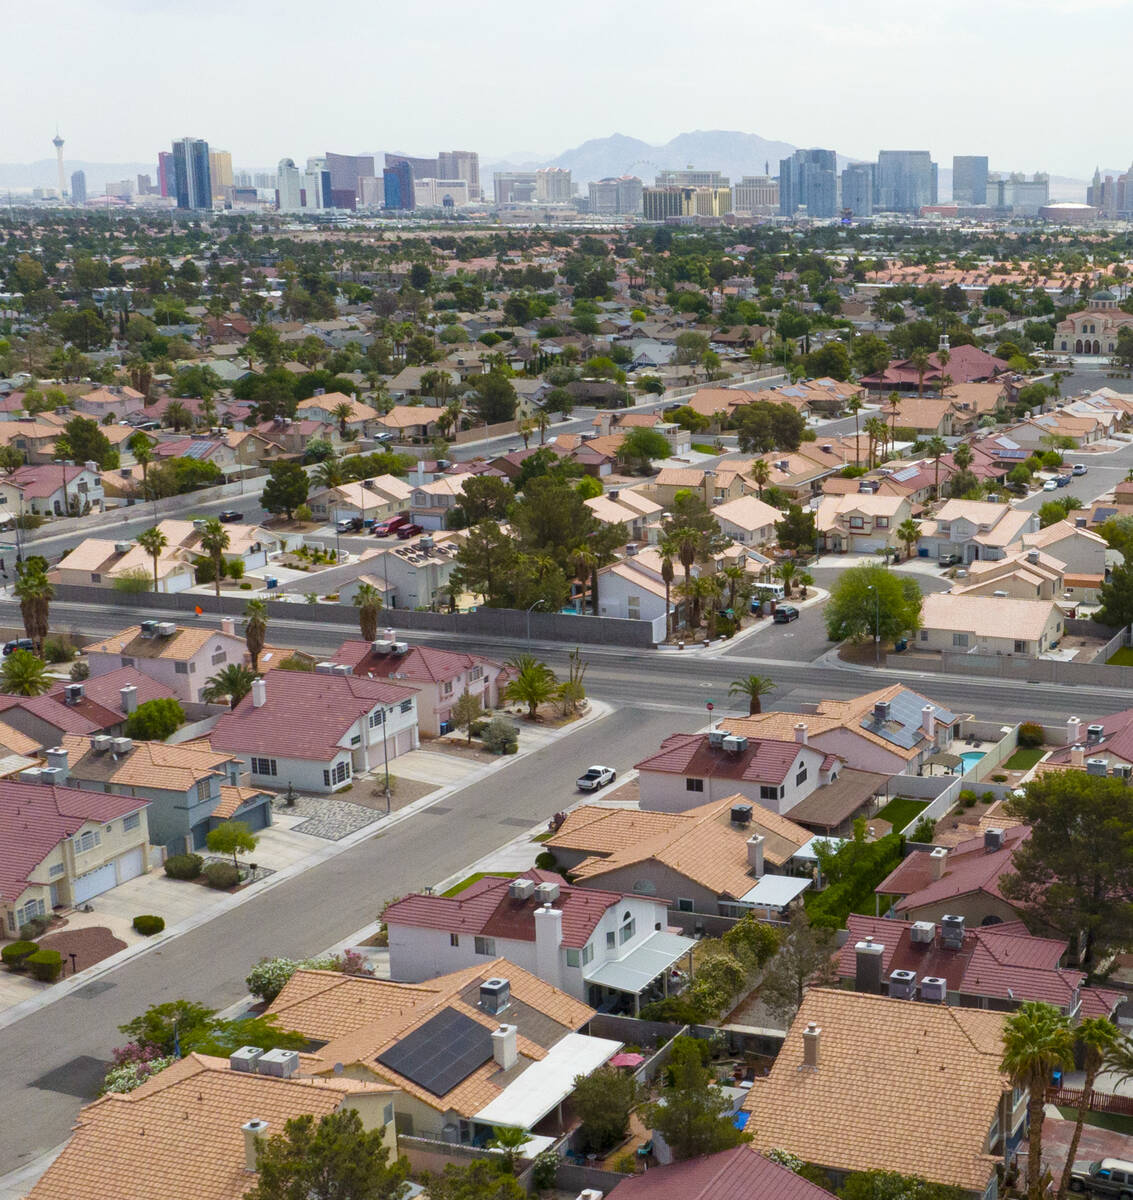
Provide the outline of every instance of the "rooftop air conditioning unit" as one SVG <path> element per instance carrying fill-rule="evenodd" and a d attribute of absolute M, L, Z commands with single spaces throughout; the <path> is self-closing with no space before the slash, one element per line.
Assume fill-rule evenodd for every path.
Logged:
<path fill-rule="evenodd" d="M 990 853 L 1001 850 L 1003 846 L 1003 830 L 996 828 L 990 828 L 985 830 L 984 839 L 985 852 Z"/>
<path fill-rule="evenodd" d="M 399 656 L 407 654 L 409 649 L 409 643 L 397 641 L 392 643 L 390 651 L 392 655 Z"/>
<path fill-rule="evenodd" d="M 535 882 L 529 878 L 516 878 L 511 881 L 509 885 L 509 896 L 515 900 L 525 901 L 530 899 L 533 895 L 535 891 Z"/>
<path fill-rule="evenodd" d="M 733 824 L 742 825 L 746 825 L 750 823 L 752 818 L 752 806 L 748 805 L 732 805 L 730 817 Z"/>
<path fill-rule="evenodd" d="M 1103 758 L 1092 757 L 1086 760 L 1086 766 L 1087 774 L 1097 776 L 1105 776 L 1108 772 L 1108 761 Z"/>
<path fill-rule="evenodd" d="M 1105 729 L 1103 724 L 1091 724 L 1087 726 L 1087 744 L 1093 744 L 1102 740 L 1105 734 Z"/>
<path fill-rule="evenodd" d="M 115 754 L 122 755 L 130 753 L 133 747 L 133 740 L 128 737 L 114 737 L 112 749 Z"/>
<path fill-rule="evenodd" d="M 947 949 L 958 950 L 962 948 L 965 930 L 965 919 L 962 915 L 944 914 L 941 918 L 941 945 Z"/>
<path fill-rule="evenodd" d="M 723 740 L 723 749 L 727 752 L 733 754 L 740 754 L 747 750 L 748 746 L 748 740 L 746 736 L 728 734 Z"/>
<path fill-rule="evenodd" d="M 724 738 L 728 736 L 725 730 L 720 729 L 714 729 L 709 731 L 708 736 L 708 744 L 711 748 L 720 749 L 723 747 Z"/>
<path fill-rule="evenodd" d="M 947 991 L 947 981 L 942 977 L 924 976 L 920 984 L 920 996 L 922 1001 L 930 1003 L 944 1003 Z"/>
<path fill-rule="evenodd" d="M 335 664 L 333 672 L 335 675 L 344 676 L 348 676 L 353 674 L 353 668 L 348 664 L 344 663 L 342 664 Z"/>
<path fill-rule="evenodd" d="M 916 972 L 908 970 L 893 970 L 889 978 L 889 997 L 900 999 L 911 999 L 915 997 L 917 978 Z"/>
<path fill-rule="evenodd" d="M 315 664 L 315 673 L 327 675 L 335 673 L 335 669 L 338 664 L 330 661 L 324 661 Z"/>
<path fill-rule="evenodd" d="M 299 1053 L 293 1050 L 273 1049 L 263 1054 L 256 1063 L 259 1074 L 285 1078 L 290 1078 L 297 1072 L 299 1065 Z"/>
<path fill-rule="evenodd" d="M 230 1068 L 234 1071 L 248 1073 L 254 1073 L 258 1062 L 265 1052 L 261 1048 L 253 1046 L 243 1046 L 230 1054 L 229 1058 Z"/>
<path fill-rule="evenodd" d="M 158 623 L 156 620 L 143 620 L 140 624 L 140 633 L 143 638 L 152 638 L 156 636 Z"/>
<path fill-rule="evenodd" d="M 889 721 L 889 712 L 890 706 L 888 701 L 879 701 L 874 704 L 873 713 L 875 721 L 882 723 Z"/>
<path fill-rule="evenodd" d="M 372 653 L 376 655 L 384 655 L 389 654 L 393 643 L 392 641 L 379 639 L 372 642 L 371 647 Z"/>
<path fill-rule="evenodd" d="M 639 552 L 639 547 L 637 543 L 628 543 L 625 548 L 625 553 L 627 557 L 637 556 Z"/>
<path fill-rule="evenodd" d="M 118 541 L 114 543 L 115 554 L 127 554 L 133 547 L 133 543 L 129 541 Z"/>
<path fill-rule="evenodd" d="M 918 946 L 932 946 L 935 936 L 935 923 L 930 921 L 917 921 L 912 924 L 910 936 L 911 944 Z"/>
<path fill-rule="evenodd" d="M 559 899 L 560 895 L 560 884 L 552 882 L 544 882 L 537 885 L 535 889 L 535 897 L 538 902 L 545 904 L 550 904 Z"/>
<path fill-rule="evenodd" d="M 107 753 L 113 744 L 114 738 L 108 735 L 102 734 L 93 737 L 91 741 L 92 749 L 95 755 Z"/>
<path fill-rule="evenodd" d="M 481 981 L 479 991 L 479 1006 L 488 1013 L 497 1014 L 503 1011 L 508 1006 L 510 999 L 510 984 L 506 978 L 497 977 Z"/>
<path fill-rule="evenodd" d="M 1133 776 L 1133 764 L 1112 764 L 1111 773 L 1114 777 L 1121 778 L 1127 781 Z"/>
<path fill-rule="evenodd" d="M 175 622 L 170 622 L 166 621 L 157 623 L 157 634 L 162 637 L 166 637 L 173 636 L 177 631 L 177 627 Z"/>
<path fill-rule="evenodd" d="M 204 532 L 208 529 L 208 522 L 204 519 L 195 519 L 193 522 L 193 527 L 195 531 Z"/>
<path fill-rule="evenodd" d="M 423 536 L 417 544 L 419 550 L 432 550 L 434 546 L 434 539 L 430 536 Z"/>
<path fill-rule="evenodd" d="M 64 696 L 65 704 L 70 705 L 78 704 L 83 698 L 84 694 L 84 685 L 81 683 L 75 683 L 64 686 Z"/>

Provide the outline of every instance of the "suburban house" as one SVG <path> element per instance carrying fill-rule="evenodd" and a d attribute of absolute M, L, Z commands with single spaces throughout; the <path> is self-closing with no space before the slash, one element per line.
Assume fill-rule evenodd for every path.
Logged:
<path fill-rule="evenodd" d="M 313 515 L 321 519 L 362 518 L 383 521 L 397 515 L 407 508 L 412 489 L 405 481 L 396 476 L 385 474 L 364 481 L 345 483 L 334 487 L 314 490 L 307 499 Z"/>
<path fill-rule="evenodd" d="M 91 644 L 84 649 L 93 678 L 124 667 L 133 667 L 162 686 L 165 694 L 186 702 L 200 701 L 210 678 L 228 665 L 244 665 L 246 649 L 244 640 L 235 636 L 229 617 L 229 629 L 220 631 L 191 627 L 180 627 L 171 621 L 147 620 Z"/>
<path fill-rule="evenodd" d="M 823 700 L 801 712 L 768 712 L 747 717 L 725 718 L 719 724 L 726 731 L 755 738 L 783 739 L 792 735 L 804 736 L 813 748 L 838 756 L 849 767 L 885 775 L 918 774 L 926 759 L 949 748 L 959 732 L 960 716 L 899 683 L 849 700 Z"/>
<path fill-rule="evenodd" d="M 1067 439 L 1076 448 L 1103 440 L 1107 432 L 1107 422 L 1099 416 L 1066 413 L 1063 409 L 1029 418 L 1007 429 L 1007 434 L 1021 446 L 1030 451 L 1045 452 L 1053 445 L 1064 444 L 1055 439 Z"/>
<path fill-rule="evenodd" d="M 764 545 L 774 543 L 776 536 L 775 524 L 783 519 L 783 513 L 752 495 L 748 495 L 717 505 L 712 512 L 723 534 L 744 545 Z"/>
<path fill-rule="evenodd" d="M 993 925 L 1020 920 L 1022 915 L 1018 907 L 1004 896 L 1000 887 L 1001 879 L 1012 871 L 1012 857 L 1016 846 L 1031 835 L 1029 826 L 1017 825 L 1000 830 L 990 829 L 951 848 L 937 847 L 931 851 L 914 850 L 875 889 L 879 908 L 882 897 L 890 898 L 894 915 L 905 921 L 939 921 L 946 915 L 961 917 L 970 925 Z"/>
<path fill-rule="evenodd" d="M 955 499 L 950 499 L 939 508 L 932 519 L 921 522 L 918 549 L 919 556 L 941 559 L 956 555 L 965 563 L 980 559 L 1002 559 L 1014 548 L 1021 547 L 1024 535 L 1035 533 L 1040 527 L 1037 513 L 1003 504 Z"/>
<path fill-rule="evenodd" d="M 807 744 L 805 726 L 799 735 L 787 741 L 729 733 L 721 729 L 705 734 L 672 734 L 663 741 L 660 751 L 636 763 L 641 809 L 677 813 L 738 794 L 777 813 L 787 813 L 815 789 L 836 779 L 843 764 L 838 756 Z"/>
<path fill-rule="evenodd" d="M 346 430 L 355 432 L 360 436 L 366 435 L 372 422 L 378 418 L 379 414 L 374 408 L 340 392 L 316 394 L 299 402 L 296 409 L 296 415 L 303 419 L 314 419 L 338 426 L 341 434 L 342 421 L 335 410 L 341 405 L 347 406 L 351 412 L 345 419 Z"/>
<path fill-rule="evenodd" d="M 56 424 L 46 419 L 47 413 L 38 416 L 0 422 L 0 443 L 12 446 L 22 452 L 29 463 L 52 463 L 55 457 L 55 442 L 63 432 L 61 423 Z M 8 493 L 4 493 L 6 505 L 11 502 L 7 500 Z"/>
<path fill-rule="evenodd" d="M 315 1078 L 295 1071 L 302 1058 L 293 1052 L 272 1051 L 273 1060 L 255 1049 L 224 1059 L 191 1052 L 127 1093 L 110 1093 L 81 1109 L 69 1142 L 28 1194 L 28 1200 L 89 1200 L 112 1195 L 119 1200 L 146 1200 L 155 1195 L 191 1195 L 197 1200 L 241 1200 L 257 1182 L 255 1141 L 282 1133 L 288 1121 L 308 1115 L 316 1121 L 337 1112 L 356 1111 L 365 1130 L 380 1130 L 394 1160 L 398 1152 L 395 1123 L 398 1089 L 376 1081 L 367 1083 L 344 1077 Z"/>
<path fill-rule="evenodd" d="M 41 747 L 55 747 L 64 734 L 118 734 L 129 715 L 142 703 L 170 695 L 159 684 L 132 668 L 123 668 L 85 681 L 59 684 L 41 696 L 0 695 L 0 720 Z"/>
<path fill-rule="evenodd" d="M 573 810 L 545 844 L 578 886 L 665 897 L 669 907 L 679 912 L 742 916 L 750 911 L 763 918 L 780 919 L 810 884 L 816 860 L 813 834 L 787 818 L 739 794 L 677 813 L 585 805 Z"/>
<path fill-rule="evenodd" d="M 975 430 L 979 416 L 974 409 L 962 407 L 961 403 L 948 397 L 906 396 L 900 398 L 896 404 L 885 404 L 878 413 L 890 426 L 911 429 L 920 437 L 930 436 L 957 437 Z"/>
<path fill-rule="evenodd" d="M 653 547 L 637 552 L 600 569 L 598 575 L 599 612 L 601 616 L 653 622 L 653 638 L 660 642 L 666 635 L 666 612 L 672 613 L 674 622 L 678 620 L 684 601 L 676 591 L 682 575 L 678 564 L 675 576 L 668 589 L 668 604 L 666 604 L 666 587 L 662 577 L 662 555 Z"/>
<path fill-rule="evenodd" d="M 652 1167 L 645 1173 L 626 1177 L 607 1194 L 610 1200 L 723 1200 L 729 1198 L 766 1197 L 770 1200 L 831 1200 L 831 1193 L 745 1145 L 732 1149 L 671 1164 Z"/>
<path fill-rule="evenodd" d="M 96 420 L 100 424 L 124 420 L 127 416 L 140 412 L 145 405 L 145 395 L 131 387 L 123 385 L 110 385 L 101 387 L 77 397 L 71 403 L 71 407 L 78 413 Z"/>
<path fill-rule="evenodd" d="M 104 496 L 102 478 L 96 463 L 69 465 L 62 463 L 46 462 L 17 468 L 13 473 L 0 477 L 0 506 L 15 515 L 65 516 L 72 512 L 82 515 L 102 506 Z"/>
<path fill-rule="evenodd" d="M 967 928 L 963 917 L 948 915 L 940 924 L 930 921 L 913 923 L 853 914 L 847 918 L 848 939 L 837 956 L 837 970 L 842 982 L 858 991 L 915 1000 L 919 988 L 921 1001 L 1010 1012 L 1028 1000 L 1052 1004 L 1074 1020 L 1088 1015 L 1110 1018 L 1125 999 L 1124 992 L 1083 986 L 1087 973 L 1064 967 L 1069 943 L 1059 939 L 1033 937 L 1021 921 Z"/>
<path fill-rule="evenodd" d="M 477 964 L 481 958 L 501 957 L 597 1009 L 627 1009 L 635 1016 L 642 1005 L 669 995 L 670 973 L 680 966 L 691 972 L 692 941 L 666 930 L 667 900 L 570 885 L 554 872 L 532 869 L 513 879 L 486 876 L 454 897 L 414 894 L 388 905 L 382 915 L 389 933 L 390 977 L 414 983 Z"/>
<path fill-rule="evenodd" d="M 227 817 L 235 816 L 256 831 L 271 825 L 271 797 L 264 792 L 251 792 L 233 813 L 230 794 L 223 789 L 240 785 L 241 764 L 229 754 L 212 750 L 207 742 L 161 743 L 103 736 L 89 737 L 68 734 L 46 755 L 48 768 L 62 773 L 55 776 L 71 787 L 143 797 L 149 801 L 150 840 L 173 854 L 203 849 L 208 833 Z"/>
<path fill-rule="evenodd" d="M 451 708 L 465 691 L 479 699 L 484 710 L 496 709 L 501 699 L 500 677 L 504 670 L 503 665 L 492 660 L 460 651 L 421 646 L 410 646 L 397 640 L 394 629 L 386 629 L 376 642 L 348 640 L 333 654 L 332 662 L 349 666 L 357 676 L 403 683 L 415 689 L 419 732 L 432 736 L 452 732 Z"/>
<path fill-rule="evenodd" d="M 118 542 L 93 537 L 85 539 L 65 554 L 48 573 L 52 582 L 67 585 L 90 586 L 112 589 L 123 579 L 148 580 L 148 590 L 171 594 L 183 591 L 195 584 L 195 570 L 189 555 L 176 546 L 167 546 L 159 553 L 156 563 L 151 555 L 133 541 Z"/>
<path fill-rule="evenodd" d="M 604 524 L 625 524 L 629 541 L 640 542 L 649 540 L 649 526 L 658 522 L 663 510 L 661 505 L 640 492 L 630 489 L 612 489 L 602 495 L 589 498 L 584 502 L 597 519 Z"/>
<path fill-rule="evenodd" d="M 1092 774 L 1108 774 L 1128 780 L 1133 776 L 1133 709 L 1127 709 L 1120 712 L 1095 718 L 1084 724 L 1076 715 L 1067 719 L 1067 744 L 1050 751 L 1036 767 L 1041 772 L 1047 770 L 1085 770 Z M 5 713 L 2 719 L 9 721 Z"/>
<path fill-rule="evenodd" d="M 149 844 L 146 798 L 91 792 L 46 782 L 38 771 L 35 778 L 0 779 L 0 937 L 16 938 L 21 927 L 35 917 L 50 916 L 55 908 L 75 907 L 97 895 L 147 871 Z"/>
<path fill-rule="evenodd" d="M 864 553 L 879 552 L 887 548 L 899 550 L 902 544 L 897 532 L 902 523 L 912 517 L 912 506 L 907 496 L 889 495 L 857 492 L 838 496 L 823 495 L 816 512 L 816 527 L 826 551 Z"/>
<path fill-rule="evenodd" d="M 469 472 L 459 474 L 442 474 L 426 484 L 413 486 L 408 505 L 412 521 L 426 530 L 441 530 L 445 528 L 449 514 L 461 505 L 464 498 L 464 483 L 475 476 Z"/>
<path fill-rule="evenodd" d="M 959 579 L 950 590 L 953 595 L 980 596 L 1002 598 L 1057 600 L 1064 598 L 1065 563 L 1036 549 L 1017 551 L 1006 558 L 998 560 L 976 560 L 968 566 L 966 579 Z"/>
<path fill-rule="evenodd" d="M 1018 599 L 1007 596 L 988 599 L 985 595 L 949 592 L 928 594 L 924 597 L 921 622 L 916 644 L 918 649 L 940 652 L 958 650 L 1000 655 L 1020 655 L 1035 657 L 1057 645 L 1063 634 L 1064 617 L 1062 611 L 1052 599 Z"/>
<path fill-rule="evenodd" d="M 300 541 L 294 535 L 278 534 L 258 525 L 231 523 L 224 526 L 230 542 L 222 555 L 227 562 L 241 561 L 247 570 L 265 567 L 270 558 L 286 549 L 289 543 Z M 174 520 L 168 519 L 160 522 L 157 527 L 166 537 L 170 548 L 182 549 L 194 563 L 209 557 L 201 545 L 206 529 L 206 520 Z"/>
<path fill-rule="evenodd" d="M 943 347 L 948 353 L 947 362 L 941 362 L 939 352 L 930 354 L 928 366 L 923 376 L 911 359 L 892 360 L 882 371 L 861 377 L 858 384 L 867 390 L 887 393 L 893 390 L 904 391 L 922 391 L 926 387 L 936 390 L 946 374 L 955 384 L 989 381 L 1008 369 L 1007 362 L 973 345 L 962 345 L 954 347 Z"/>
<path fill-rule="evenodd" d="M 222 715 L 209 737 L 215 750 L 238 756 L 254 782 L 274 788 L 293 787 L 299 791 L 330 793 L 352 783 L 352 779 L 417 746 L 416 688 L 355 676 L 348 665 L 320 664 L 314 673 L 275 670 L 254 682 L 250 693 L 232 710 Z"/>
<path fill-rule="evenodd" d="M 1021 541 L 1026 550 L 1038 550 L 1063 563 L 1067 577 L 1088 578 L 1098 586 L 1105 581 L 1109 568 L 1122 563 L 1125 559 L 1121 552 L 1110 548 L 1103 537 L 1077 523 L 1086 519 L 1075 517 L 1073 522 L 1069 519 L 1056 522 L 1046 527 L 1023 535 Z"/>
<path fill-rule="evenodd" d="M 311 1073 L 321 1078 L 381 1082 L 401 1089 L 396 1104 L 397 1134 L 482 1148 L 498 1125 L 536 1131 L 524 1152 L 531 1155 L 550 1145 L 565 1128 L 562 1105 L 572 1093 L 576 1076 L 590 1074 L 617 1053 L 623 1043 L 582 1033 L 596 1013 L 592 1008 L 501 957 L 430 981 L 411 985 L 332 972 L 299 970 L 267 1010 L 283 1027 L 299 1031 L 318 1046 L 305 1061 Z"/>
<path fill-rule="evenodd" d="M 439 415 L 439 409 L 422 406 L 394 405 L 389 412 L 377 417 L 374 423 L 382 431 L 393 434 L 400 440 L 411 441 L 415 439 L 423 441 L 432 436 L 436 428 L 436 420 Z"/>
<path fill-rule="evenodd" d="M 782 1149 L 826 1170 L 839 1185 L 850 1172 L 881 1170 L 922 1177 L 929 1182 L 958 1188 L 975 1200 L 993 1200 L 997 1193 L 996 1166 L 1008 1164 L 1023 1136 L 1026 1116 L 1026 1090 L 1014 1090 L 1000 1068 L 1004 1014 L 814 987 L 807 992 L 768 1076 L 756 1078 L 744 1103 L 757 1150 Z M 894 1114 L 922 1115 L 932 1126 L 932 1137 L 911 1136 L 908 1121 L 892 1119 Z"/>

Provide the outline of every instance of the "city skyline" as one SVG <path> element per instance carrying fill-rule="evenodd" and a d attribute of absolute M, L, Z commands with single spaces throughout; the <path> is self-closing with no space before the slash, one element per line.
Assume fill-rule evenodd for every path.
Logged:
<path fill-rule="evenodd" d="M 9 42 L 23 47 L 0 82 L 0 103 L 23 118 L 0 139 L 0 163 L 24 163 L 42 160 L 56 122 L 77 161 L 148 161 L 181 129 L 228 148 L 236 165 L 259 167 L 330 144 L 367 154 L 381 147 L 413 153 L 435 144 L 473 145 L 485 161 L 549 161 L 568 149 L 618 128 L 657 144 L 689 124 L 685 93 L 655 88 L 656 78 L 695 76 L 691 63 L 712 63 L 712 87 L 701 92 L 694 123 L 700 128 L 735 128 L 737 112 L 752 113 L 741 124 L 799 147 L 832 146 L 845 156 L 869 161 L 883 148 L 928 148 L 942 165 L 958 154 L 986 154 L 1002 168 L 1022 167 L 1088 179 L 1096 167 L 1119 169 L 1131 155 L 1119 126 L 1092 127 L 1085 141 L 1068 105 L 1045 113 L 1042 123 L 1020 121 L 1029 92 L 1012 72 L 978 72 L 990 46 L 1011 43 L 1018 61 L 1042 64 L 1090 52 L 1101 23 L 1112 40 L 1133 34 L 1133 11 L 1110 0 L 1000 0 L 991 7 L 961 0 L 946 11 L 920 10 L 914 24 L 876 0 L 867 0 L 849 16 L 831 0 L 808 0 L 779 12 L 726 0 L 713 22 L 693 26 L 675 0 L 655 0 L 647 22 L 589 0 L 577 0 L 569 21 L 550 23 L 510 0 L 494 0 L 474 10 L 456 10 L 439 29 L 408 9 L 375 10 L 357 0 L 330 0 L 331 18 L 308 28 L 296 0 L 281 0 L 269 25 L 254 13 L 204 0 L 190 8 L 181 0 L 97 0 L 88 6 L 66 0 L 49 16 L 36 8 L 7 14 Z M 120 30 L 129 23 L 133 61 L 159 62 L 185 35 L 185 21 L 224 15 L 226 36 L 209 45 L 209 73 L 223 88 L 185 90 L 175 72 L 142 76 L 145 104 L 112 107 L 104 70 L 121 53 Z M 262 62 L 286 62 L 325 62 L 334 85 L 306 97 L 304 106 L 264 104 Z M 450 93 L 416 87 L 419 65 L 426 59 L 438 78 L 464 78 L 471 103 L 452 105 Z M 756 53 L 756 74 L 728 71 L 718 30 L 728 27 L 727 45 L 750 43 Z M 916 94 L 898 93 L 892 66 L 902 58 L 952 65 L 916 75 Z M 398 48 L 378 72 L 344 69 L 369 42 Z M 1093 102 L 1116 104 L 1123 98 L 1118 74 L 1090 81 Z M 59 84 L 46 96 L 38 85 L 39 64 L 49 55 Z M 508 28 L 507 72 L 486 70 L 499 54 L 499 29 Z M 799 65 L 830 83 L 822 89 L 800 87 Z M 631 25 L 636 53 L 628 59 L 620 48 Z M 562 73 L 547 72 L 549 43 Z M 757 103 L 762 95 L 780 98 L 776 107 Z M 236 118 L 244 109 L 256 111 L 255 122 Z M 581 75 L 602 86 L 574 87 Z M 980 87 L 962 85 L 975 71 Z M 34 110 L 27 98 L 44 96 Z"/>

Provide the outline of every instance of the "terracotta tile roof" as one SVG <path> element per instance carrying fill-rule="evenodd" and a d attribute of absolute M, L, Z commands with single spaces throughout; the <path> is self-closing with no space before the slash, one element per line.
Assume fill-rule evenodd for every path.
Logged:
<path fill-rule="evenodd" d="M 730 1150 L 665 1166 L 652 1167 L 647 1173 L 626 1178 L 609 1193 L 610 1200 L 753 1200 L 756 1196 L 772 1200 L 831 1200 L 831 1193 L 744 1145 Z"/>
<path fill-rule="evenodd" d="M 196 1200 L 241 1200 L 257 1178 L 246 1171 L 242 1125 L 252 1118 L 267 1120 L 270 1134 L 281 1132 L 287 1120 L 306 1114 L 319 1118 L 348 1106 L 351 1096 L 392 1092 L 378 1082 L 367 1084 L 342 1077 L 317 1080 L 303 1077 L 282 1078 L 232 1071 L 226 1060 L 191 1053 L 130 1093 L 108 1095 L 81 1110 L 70 1142 L 29 1194 L 29 1200 L 161 1200 L 172 1195 L 191 1196 Z"/>
<path fill-rule="evenodd" d="M 220 802 L 212 811 L 211 816 L 221 819 L 231 818 L 243 805 L 266 795 L 260 789 L 227 785 L 220 785 Z"/>
<path fill-rule="evenodd" d="M 996 1157 L 984 1153 L 985 1142 L 1008 1082 L 999 1070 L 1004 1013 L 903 1001 L 842 990 L 812 989 L 807 993 L 768 1077 L 756 1080 L 745 1102 L 756 1150 L 781 1148 L 819 1165 L 850 1171 L 879 1169 L 915 1175 L 982 1194 L 994 1170 Z M 803 1032 L 811 1021 L 821 1029 L 818 1070 L 804 1068 Z"/>
<path fill-rule="evenodd" d="M 188 661 L 206 646 L 212 638 L 224 639 L 234 647 L 238 644 L 243 649 L 243 640 L 216 630 L 194 627 L 178 627 L 175 633 L 167 637 L 142 638 L 140 625 L 134 625 L 108 637 L 87 645 L 84 652 L 118 655 L 137 658 L 149 658 Z M 153 563 L 147 555 L 146 563 Z"/>
<path fill-rule="evenodd" d="M 634 764 L 636 770 L 708 778 L 732 779 L 753 782 L 782 783 L 803 749 L 795 740 L 777 740 L 765 738 L 750 738 L 747 750 L 734 754 L 710 747 L 707 734 L 673 734 L 665 739 L 659 752 Z"/>
<path fill-rule="evenodd" d="M 352 666 L 357 676 L 404 680 L 412 682 L 438 683 L 454 679 L 479 665 L 499 670 L 500 664 L 480 656 L 458 651 L 422 646 L 411 646 L 407 654 L 396 656 L 374 654 L 369 641 L 349 640 L 342 644 L 332 657 L 331 661 Z"/>
<path fill-rule="evenodd" d="M 230 754 L 209 750 L 207 742 L 171 744 L 156 742 L 134 741 L 132 749 L 124 755 L 95 754 L 89 738 L 67 734 L 60 741 L 69 754 L 69 768 L 74 777 L 85 782 L 111 782 L 119 786 L 152 788 L 167 791 L 186 792 L 197 783 L 218 774 L 224 775 L 226 765 L 234 760 Z"/>
<path fill-rule="evenodd" d="M 1036 642 L 1043 635 L 1053 614 L 1059 611 L 1053 601 L 999 596 L 990 602 L 987 596 L 947 592 L 927 594 L 923 600 L 922 629 L 967 632 L 978 638 L 1023 639 Z"/>

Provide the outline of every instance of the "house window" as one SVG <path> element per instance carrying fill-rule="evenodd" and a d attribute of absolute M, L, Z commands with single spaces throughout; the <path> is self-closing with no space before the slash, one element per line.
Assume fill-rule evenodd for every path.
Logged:
<path fill-rule="evenodd" d="M 806 765 L 802 764 L 799 768 L 795 778 L 795 785 L 798 786 L 804 783 L 807 779 L 808 774 Z"/>
<path fill-rule="evenodd" d="M 686 912 L 690 912 L 694 911 L 694 901 L 690 898 L 682 898 L 678 897 L 677 902 L 678 911 Z"/>
<path fill-rule="evenodd" d="M 476 681 L 483 677 L 483 669 L 478 666 L 471 669 L 469 675 L 470 681 Z"/>
<path fill-rule="evenodd" d="M 580 965 L 580 953 L 578 949 L 567 949 L 566 954 L 566 965 L 569 967 L 578 968 Z"/>
<path fill-rule="evenodd" d="M 584 966 L 588 964 L 593 960 L 594 954 L 594 947 L 592 943 L 588 943 L 582 950 L 582 965 Z"/>
<path fill-rule="evenodd" d="M 632 917 L 619 929 L 619 940 L 622 945 L 634 936 L 635 928 L 635 921 Z"/>
<path fill-rule="evenodd" d="M 496 957 L 496 944 L 494 939 L 486 937 L 476 936 L 474 939 L 474 949 L 476 954 L 481 956 Z"/>
<path fill-rule="evenodd" d="M 378 709 L 370 713 L 369 718 L 369 728 L 373 729 L 382 726 L 384 719 L 384 710 Z"/>
<path fill-rule="evenodd" d="M 410 712 L 413 706 L 413 701 L 411 699 L 401 702 L 400 709 L 401 713 L 406 713 Z"/>
<path fill-rule="evenodd" d="M 323 774 L 325 786 L 337 785 L 346 781 L 350 774 L 350 766 L 348 761 L 343 760 L 339 762 L 330 770 L 324 770 Z"/>
<path fill-rule="evenodd" d="M 188 674 L 188 663 L 184 662 L 177 662 L 175 665 L 175 673 L 180 674 Z"/>
<path fill-rule="evenodd" d="M 1025 641 L 1019 640 L 1014 640 L 1014 653 L 1024 653 L 1026 646 Z"/>
<path fill-rule="evenodd" d="M 874 522 L 875 528 L 882 529 L 887 529 L 889 526 L 889 519 L 886 517 L 877 517 Z"/>
<path fill-rule="evenodd" d="M 65 866 L 61 863 L 50 866 L 49 871 L 49 878 L 56 878 L 64 874 Z"/>
<path fill-rule="evenodd" d="M 101 580 L 101 573 L 91 573 L 91 583 L 99 583 Z"/>
<path fill-rule="evenodd" d="M 251 772 L 253 775 L 268 776 L 273 777 L 277 775 L 277 763 L 275 759 L 269 758 L 251 757 Z"/>
<path fill-rule="evenodd" d="M 851 529 L 860 529 L 864 528 L 864 519 L 859 516 L 852 516 L 850 519 L 850 525 Z"/>
<path fill-rule="evenodd" d="M 351 745 L 352 747 L 361 745 L 361 734 L 354 734 L 351 739 Z"/>
<path fill-rule="evenodd" d="M 631 595 L 627 597 L 627 618 L 633 620 L 640 620 L 640 596 L 636 595 Z"/>
<path fill-rule="evenodd" d="M 920 641 L 925 642 L 929 640 L 929 634 L 927 630 L 923 629 L 920 632 Z"/>
<path fill-rule="evenodd" d="M 450 947 L 459 947 L 460 943 L 460 939 L 458 934 L 454 933 L 450 933 Z"/>
<path fill-rule="evenodd" d="M 100 845 L 101 841 L 101 836 L 99 830 L 88 830 L 81 834 L 76 840 L 75 848 L 77 853 L 83 853 Z"/>
<path fill-rule="evenodd" d="M 385 1105 L 383 1111 L 383 1125 L 389 1126 L 394 1120 L 394 1106 L 392 1102 Z"/>
<path fill-rule="evenodd" d="M 123 821 L 123 831 L 128 832 L 138 828 L 140 825 L 140 813 L 136 812 L 127 815 Z"/>
<path fill-rule="evenodd" d="M 606 948 L 609 950 L 616 948 L 616 936 L 615 932 L 611 931 L 606 933 Z"/>
<path fill-rule="evenodd" d="M 214 667 L 225 662 L 226 658 L 226 652 L 224 646 L 219 646 L 214 651 L 211 657 L 211 663 Z"/>
<path fill-rule="evenodd" d="M 685 783 L 686 787 L 686 791 L 693 792 L 703 792 L 704 788 L 704 780 L 699 778 L 686 778 Z"/>
<path fill-rule="evenodd" d="M 781 797 L 781 788 L 777 786 L 761 785 L 760 790 L 760 800 L 779 800 Z"/>
<path fill-rule="evenodd" d="M 968 647 L 968 633 L 954 633 L 952 639 L 952 643 L 954 647 Z"/>
<path fill-rule="evenodd" d="M 211 792 L 211 780 L 207 778 L 197 782 L 196 789 L 196 794 L 198 802 L 204 802 L 209 799 Z"/>

